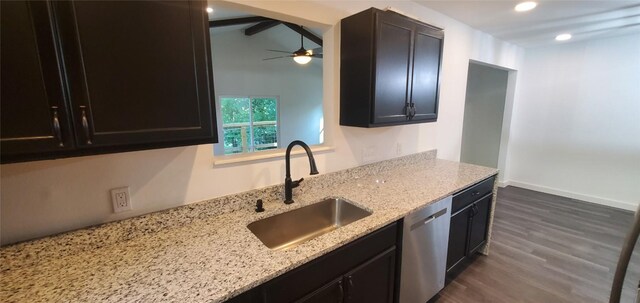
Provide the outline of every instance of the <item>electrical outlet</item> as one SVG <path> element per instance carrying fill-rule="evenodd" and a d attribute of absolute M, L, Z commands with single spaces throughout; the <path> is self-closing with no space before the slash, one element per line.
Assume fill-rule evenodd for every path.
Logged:
<path fill-rule="evenodd" d="M 111 189 L 111 194 L 114 212 L 117 213 L 132 210 L 132 208 L 129 191 L 129 187 L 123 187 L 119 188 Z"/>

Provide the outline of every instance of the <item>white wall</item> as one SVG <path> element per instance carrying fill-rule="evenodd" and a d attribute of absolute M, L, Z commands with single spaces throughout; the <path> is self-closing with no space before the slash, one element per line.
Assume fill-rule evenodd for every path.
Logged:
<path fill-rule="evenodd" d="M 509 184 L 633 210 L 640 200 L 640 35 L 562 44 L 534 49 L 527 49 L 523 67 L 520 72 L 520 79 L 512 120 L 507 170 Z"/>
<path fill-rule="evenodd" d="M 467 81 L 464 113 L 463 132 L 460 161 L 462 162 L 498 168 L 499 153 L 500 149 L 505 105 L 507 95 L 508 71 L 470 62 Z"/>
<path fill-rule="evenodd" d="M 222 96 L 279 96 L 279 147 L 286 147 L 288 143 L 294 140 L 301 140 L 311 145 L 320 144 L 320 127 L 322 123 L 322 59 L 314 59 L 306 65 L 295 64 L 291 58 L 286 58 L 263 61 L 264 58 L 283 56 L 288 54 L 267 51 L 267 49 L 286 50 L 294 51 L 300 48 L 300 35 L 283 25 L 280 25 L 251 36 L 246 36 L 240 28 L 233 26 L 230 30 L 225 27 L 211 31 L 212 55 L 216 101 Z M 220 105 L 217 101 L 219 138 L 223 138 L 221 115 L 219 109 Z M 305 48 L 310 49 L 319 47 L 305 38 Z M 217 154 L 223 155 L 223 144 L 219 143 L 214 147 Z"/>
<path fill-rule="evenodd" d="M 440 158 L 455 160 L 459 159 L 468 61 L 472 59 L 518 70 L 523 53 L 521 48 L 495 39 L 441 14 L 409 1 L 368 2 L 364 1 L 333 1 L 327 2 L 305 1 L 251 1 L 242 3 L 253 7 L 251 13 L 268 16 L 314 27 L 324 27 L 323 94 L 326 142 L 334 146 L 336 151 L 315 156 L 321 174 L 362 164 L 362 149 L 374 148 L 377 160 L 396 157 L 396 143 L 401 145 L 401 155 L 437 149 Z M 137 215 L 282 182 L 284 174 L 284 163 L 283 159 L 267 160 L 239 165 L 213 166 L 213 145 L 194 146 L 5 165 L 1 165 L 1 242 L 8 243 Z M 349 15 L 371 7 L 385 8 L 390 5 L 432 24 L 445 28 L 444 53 L 438 122 L 414 125 L 366 129 L 339 126 L 339 20 Z M 108 189 L 126 185 L 130 186 L 134 210 L 116 215 L 112 213 Z M 303 158 L 295 158 L 292 173 L 295 177 L 308 175 L 308 166 Z"/>

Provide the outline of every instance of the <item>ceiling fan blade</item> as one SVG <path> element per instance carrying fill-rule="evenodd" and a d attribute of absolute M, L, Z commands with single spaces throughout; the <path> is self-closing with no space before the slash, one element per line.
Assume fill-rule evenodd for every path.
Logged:
<path fill-rule="evenodd" d="M 283 56 L 268 58 L 263 59 L 263 61 L 268 60 L 278 59 L 282 58 L 293 57 L 292 55 L 288 56 Z"/>
<path fill-rule="evenodd" d="M 290 54 L 293 52 L 289 51 L 276 50 L 270 49 L 265 49 L 268 51 L 277 52 Z"/>
<path fill-rule="evenodd" d="M 315 54 L 311 55 L 311 57 L 318 58 L 322 59 L 323 57 L 323 55 L 321 54 Z"/>

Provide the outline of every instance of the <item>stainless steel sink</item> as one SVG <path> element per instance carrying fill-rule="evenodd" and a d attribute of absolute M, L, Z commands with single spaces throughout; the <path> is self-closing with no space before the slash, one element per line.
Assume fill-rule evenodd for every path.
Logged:
<path fill-rule="evenodd" d="M 285 249 L 293 247 L 303 242 L 324 234 L 368 216 L 372 213 L 344 200 L 337 198 L 330 198 L 317 203 L 250 223 L 247 227 L 269 248 L 277 250 Z"/>

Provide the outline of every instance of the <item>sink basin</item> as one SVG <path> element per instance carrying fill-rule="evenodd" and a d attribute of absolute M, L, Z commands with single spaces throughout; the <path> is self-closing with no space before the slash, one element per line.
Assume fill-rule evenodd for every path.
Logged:
<path fill-rule="evenodd" d="M 279 250 L 293 247 L 303 242 L 324 234 L 368 216 L 372 213 L 344 200 L 337 198 L 330 198 L 317 203 L 250 223 L 247 228 L 270 249 Z"/>

